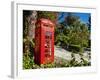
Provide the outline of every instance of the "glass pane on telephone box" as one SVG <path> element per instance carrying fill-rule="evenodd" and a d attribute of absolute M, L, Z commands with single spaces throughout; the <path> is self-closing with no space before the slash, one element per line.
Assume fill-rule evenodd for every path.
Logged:
<path fill-rule="evenodd" d="M 51 51 L 52 47 L 51 49 L 52 44 L 51 40 L 52 42 L 52 32 L 46 31 L 45 36 L 45 57 L 47 57 L 51 56 L 52 50 Z"/>

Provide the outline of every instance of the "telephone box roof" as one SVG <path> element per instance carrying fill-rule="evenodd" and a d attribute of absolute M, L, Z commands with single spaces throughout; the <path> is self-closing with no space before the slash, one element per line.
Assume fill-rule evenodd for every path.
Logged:
<path fill-rule="evenodd" d="M 48 24 L 52 26 L 54 26 L 54 24 L 51 20 L 42 18 L 38 20 L 37 23 L 41 23 Z"/>

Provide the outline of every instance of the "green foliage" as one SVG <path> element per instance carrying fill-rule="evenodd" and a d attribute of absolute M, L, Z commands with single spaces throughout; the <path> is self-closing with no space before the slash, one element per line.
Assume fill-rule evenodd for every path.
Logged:
<path fill-rule="evenodd" d="M 77 16 L 75 16 L 70 13 L 67 14 L 69 15 L 65 18 L 65 22 L 68 23 L 66 24 L 70 26 L 74 24 L 79 21 L 79 17 Z"/>
<path fill-rule="evenodd" d="M 24 11 L 23 14 L 24 12 L 23 19 L 23 69 L 32 69 L 34 63 L 33 56 L 33 52 L 34 54 L 33 50 L 35 46 L 34 39 L 32 40 L 30 40 L 28 33 L 29 35 L 29 23 L 28 18 L 29 14 L 28 16 L 29 12 L 30 11 Z"/>
<path fill-rule="evenodd" d="M 74 60 L 76 59 L 74 57 L 72 60 L 68 61 L 62 59 L 61 61 L 57 63 L 58 62 L 53 63 L 55 64 L 55 67 L 77 67 L 86 66 L 90 66 L 91 65 L 90 62 L 87 61 L 82 58 L 81 60 L 82 60 L 80 63 Z"/>
<path fill-rule="evenodd" d="M 56 45 L 64 47 L 65 45 L 65 49 L 67 47 L 68 49 L 68 47 L 72 50 L 70 51 L 77 52 L 82 52 L 85 47 L 89 47 L 90 46 L 89 43 L 89 38 L 90 32 L 89 34 L 88 26 L 80 21 L 79 19 L 80 18 L 74 15 L 70 14 L 66 17 L 66 18 L 64 22 L 61 23 L 61 27 L 59 28 L 60 27 L 56 27 L 55 32 L 55 43 Z"/>
<path fill-rule="evenodd" d="M 34 41 L 35 40 L 30 41 L 28 37 L 23 40 L 24 46 L 23 51 L 24 49 L 23 58 L 23 69 L 32 69 L 34 63 L 33 54 L 34 54 L 33 50 L 35 46 Z"/>
<path fill-rule="evenodd" d="M 51 12 L 47 11 L 37 11 L 37 13 L 38 19 L 42 18 L 49 19 L 50 19 L 50 20 L 55 22 L 57 18 L 57 13 L 55 12 L 53 12 L 49 11 Z"/>
<path fill-rule="evenodd" d="M 33 64 L 33 69 L 42 68 L 54 68 L 55 66 L 55 64 L 53 63 L 50 63 L 46 64 L 40 64 L 42 65 Z"/>
<path fill-rule="evenodd" d="M 80 45 L 69 45 L 69 50 L 73 52 L 74 53 L 82 52 L 83 50 Z"/>
<path fill-rule="evenodd" d="M 24 53 L 23 58 L 23 69 L 32 69 L 34 62 L 33 57 L 28 56 L 30 55 L 25 55 Z"/>
<path fill-rule="evenodd" d="M 34 63 L 34 59 L 28 55 L 29 56 L 25 55 L 27 56 L 24 55 L 23 60 L 23 68 L 26 69 L 34 69 L 47 68 L 53 68 L 66 67 L 76 67 L 81 66 L 79 67 L 84 66 L 90 66 L 91 65 L 90 62 L 87 61 L 82 58 L 81 60 L 83 60 L 79 63 L 76 61 L 75 60 L 74 56 L 73 59 L 69 61 L 62 59 L 58 62 L 59 61 L 56 61 L 53 63 L 44 64 L 38 65 Z"/>

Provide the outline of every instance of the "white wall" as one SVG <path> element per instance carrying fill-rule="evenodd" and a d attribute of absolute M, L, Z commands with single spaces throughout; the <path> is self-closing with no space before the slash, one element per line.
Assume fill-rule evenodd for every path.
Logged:
<path fill-rule="evenodd" d="M 11 65 L 10 67 L 11 61 L 10 62 L 11 58 L 11 0 L 1 0 L 0 5 L 0 80 L 13 80 L 10 77 L 10 71 L 11 69 L 10 70 Z M 99 59 L 100 55 L 100 35 L 99 37 L 100 31 L 100 21 L 99 23 L 100 19 L 100 6 L 98 1 L 100 0 L 68 0 L 70 1 L 66 0 L 26 0 L 28 1 L 32 1 L 34 3 L 40 4 L 38 3 L 44 4 L 48 4 L 61 5 L 65 5 L 70 4 L 67 2 L 72 2 L 71 4 L 79 6 L 81 5 L 92 6 L 96 6 L 97 8 L 97 22 L 98 22 L 97 26 L 94 26 L 94 28 L 97 28 L 96 35 L 95 43 L 97 47 L 96 47 L 98 59 L 98 69 L 97 73 L 80 74 L 65 75 L 55 76 L 50 78 L 46 78 L 43 80 L 49 80 L 53 79 L 58 80 L 99 80 L 100 76 L 100 57 Z M 31 79 L 24 79 L 27 80 L 33 80 Z M 23 78 L 22 80 L 24 80 Z"/>

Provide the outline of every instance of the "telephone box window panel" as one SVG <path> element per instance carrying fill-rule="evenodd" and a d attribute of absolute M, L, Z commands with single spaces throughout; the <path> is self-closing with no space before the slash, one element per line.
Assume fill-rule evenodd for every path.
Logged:
<path fill-rule="evenodd" d="M 14 58 L 12 58 L 12 63 L 16 63 L 17 64 L 13 66 L 12 75 L 14 76 L 23 75 L 21 74 L 27 75 L 28 73 L 33 76 L 33 75 L 37 76 L 38 75 L 34 73 L 37 73 L 41 75 L 46 74 L 46 72 L 50 71 L 52 72 L 47 74 L 53 75 L 50 73 L 56 74 L 55 72 L 57 72 L 57 74 L 63 73 L 70 73 L 89 72 L 94 72 L 96 69 L 96 56 L 94 46 L 95 48 L 94 41 L 94 34 L 96 31 L 92 28 L 96 26 L 95 24 L 96 20 L 95 17 L 96 13 L 95 12 L 95 8 L 91 8 L 81 7 L 83 8 L 77 7 L 59 6 L 35 5 L 37 4 L 33 5 L 20 3 L 13 3 L 14 9 L 14 13 L 13 13 L 15 17 L 14 22 L 14 31 L 15 31 L 14 35 L 15 41 L 14 54 L 11 54 L 16 57 Z M 43 74 L 37 72 L 43 70 L 44 72 Z M 15 38 L 16 35 L 17 38 Z"/>

